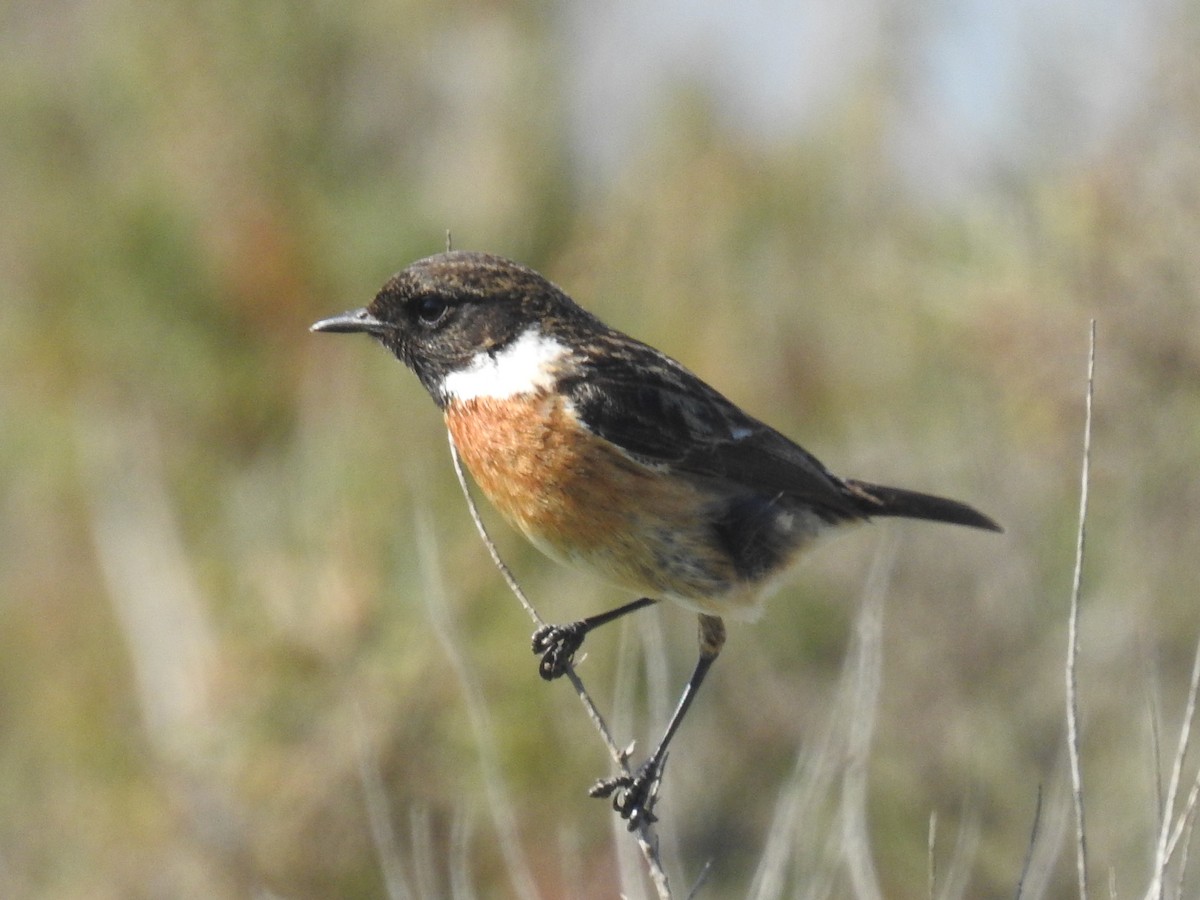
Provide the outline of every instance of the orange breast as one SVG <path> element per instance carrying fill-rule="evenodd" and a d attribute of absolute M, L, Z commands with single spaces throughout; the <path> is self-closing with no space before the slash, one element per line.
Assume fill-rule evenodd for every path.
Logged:
<path fill-rule="evenodd" d="M 543 551 L 561 561 L 581 566 L 606 579 L 646 595 L 680 600 L 706 612 L 730 613 L 729 604 L 750 605 L 728 559 L 715 540 L 709 508 L 715 499 L 693 484 L 632 460 L 614 446 L 581 428 L 561 399 L 547 392 L 500 399 L 482 397 L 448 404 L 445 419 L 463 461 L 493 505 Z"/>

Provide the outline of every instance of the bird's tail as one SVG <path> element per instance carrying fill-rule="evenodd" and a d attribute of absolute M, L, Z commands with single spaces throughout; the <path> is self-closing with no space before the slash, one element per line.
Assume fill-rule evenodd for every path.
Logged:
<path fill-rule="evenodd" d="M 998 532 L 1002 532 L 1003 528 L 991 518 L 968 505 L 954 500 L 918 492 L 847 479 L 845 483 L 850 490 L 859 500 L 862 514 L 868 518 L 879 516 L 914 518 L 956 524 Z"/>

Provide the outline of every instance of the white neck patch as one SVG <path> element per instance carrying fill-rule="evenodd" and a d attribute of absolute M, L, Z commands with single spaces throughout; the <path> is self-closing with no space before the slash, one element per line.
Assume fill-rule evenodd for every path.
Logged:
<path fill-rule="evenodd" d="M 543 335 L 536 326 L 531 326 L 516 339 L 495 353 L 480 351 L 466 367 L 445 377 L 442 388 L 446 398 L 463 401 L 479 398 L 503 399 L 554 387 L 556 363 L 569 354 L 569 348 L 553 338 Z"/>

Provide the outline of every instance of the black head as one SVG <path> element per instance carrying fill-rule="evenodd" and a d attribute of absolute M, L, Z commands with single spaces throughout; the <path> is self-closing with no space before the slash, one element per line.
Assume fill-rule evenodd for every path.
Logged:
<path fill-rule="evenodd" d="M 314 323 L 310 330 L 325 332 L 362 332 L 371 334 L 414 371 L 436 400 L 441 401 L 440 388 L 445 376 L 466 366 L 482 352 L 495 353 L 536 325 L 550 331 L 566 325 L 599 324 L 560 290 L 532 269 L 500 257 L 476 252 L 453 251 L 418 260 L 391 278 L 368 306 Z"/>

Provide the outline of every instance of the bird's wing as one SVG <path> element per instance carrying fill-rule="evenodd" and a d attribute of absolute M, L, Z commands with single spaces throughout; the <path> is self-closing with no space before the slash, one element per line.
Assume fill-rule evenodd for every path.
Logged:
<path fill-rule="evenodd" d="M 675 472 L 725 481 L 757 493 L 792 497 L 810 503 L 816 511 L 836 519 L 863 517 L 863 499 L 851 487 L 828 471 L 817 459 L 776 430 L 750 416 L 675 361 L 645 345 L 623 338 L 620 345 L 590 356 L 578 373 L 560 384 L 584 426 L 645 465 L 668 467 Z"/>

